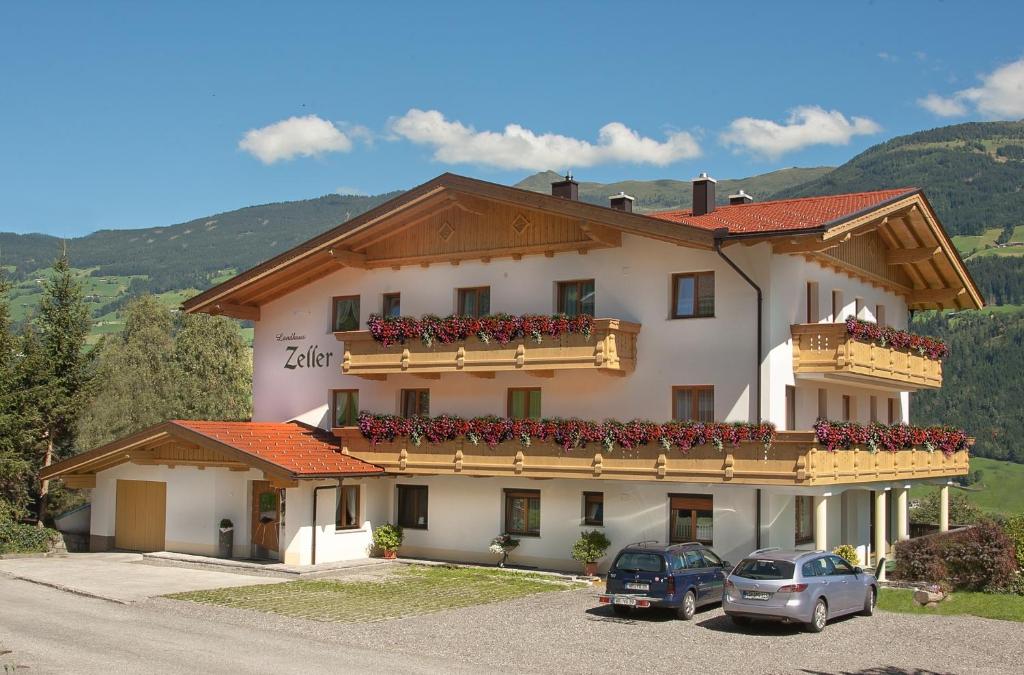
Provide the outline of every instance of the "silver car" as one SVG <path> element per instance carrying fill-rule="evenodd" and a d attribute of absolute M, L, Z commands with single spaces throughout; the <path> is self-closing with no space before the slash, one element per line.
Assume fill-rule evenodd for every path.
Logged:
<path fill-rule="evenodd" d="M 759 549 L 737 564 L 725 581 L 723 609 L 737 625 L 747 625 L 754 619 L 766 619 L 803 624 L 809 632 L 821 632 L 829 619 L 853 613 L 872 615 L 876 604 L 878 589 L 876 577 L 836 555 L 823 551 L 784 551 L 777 549 Z"/>

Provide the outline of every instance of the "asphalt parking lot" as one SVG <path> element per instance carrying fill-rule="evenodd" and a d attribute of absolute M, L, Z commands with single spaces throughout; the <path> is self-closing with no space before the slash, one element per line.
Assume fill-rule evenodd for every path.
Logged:
<path fill-rule="evenodd" d="M 835 621 L 819 636 L 801 632 L 798 628 L 763 623 L 740 631 L 716 608 L 700 612 L 691 623 L 677 621 L 664 614 L 642 614 L 624 620 L 614 616 L 609 608 L 598 606 L 592 589 L 540 594 L 516 600 L 370 624 L 331 624 L 157 598 L 126 606 L 73 595 L 16 580 L 0 579 L 5 611 L 0 613 L 0 653 L 0 664 L 24 665 L 34 672 L 129 672 L 144 663 L 147 672 L 309 672 L 313 671 L 478 672 L 509 671 L 547 673 L 618 672 L 783 673 L 1016 673 L 1024 659 L 1024 625 L 970 617 L 925 617 L 883 613 Z"/>

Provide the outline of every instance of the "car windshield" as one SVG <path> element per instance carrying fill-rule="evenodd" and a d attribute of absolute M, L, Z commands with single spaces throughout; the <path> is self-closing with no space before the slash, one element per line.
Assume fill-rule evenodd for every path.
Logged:
<path fill-rule="evenodd" d="M 653 572 L 657 573 L 662 571 L 662 557 L 656 554 L 640 552 L 623 552 L 617 559 L 615 563 L 615 569 L 620 571 L 635 572 Z"/>
<path fill-rule="evenodd" d="M 733 571 L 733 575 L 749 579 L 764 580 L 779 580 L 792 579 L 795 567 L 794 563 L 785 561 L 748 558 L 739 563 Z"/>

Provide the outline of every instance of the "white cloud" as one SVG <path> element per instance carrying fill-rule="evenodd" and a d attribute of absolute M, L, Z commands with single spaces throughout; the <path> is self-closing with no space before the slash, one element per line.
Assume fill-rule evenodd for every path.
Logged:
<path fill-rule="evenodd" d="M 391 121 L 390 129 L 393 134 L 418 144 L 433 146 L 435 160 L 450 163 L 468 163 L 488 165 L 505 169 L 526 169 L 533 170 L 578 168 L 613 162 L 622 162 L 662 166 L 701 155 L 699 144 L 690 133 L 678 131 L 668 133 L 664 142 L 640 135 L 620 122 L 611 122 L 600 129 L 596 143 L 552 133 L 538 134 L 517 124 L 509 124 L 501 131 L 479 131 L 458 121 L 449 121 L 437 110 L 410 109 L 406 114 Z"/>
<path fill-rule="evenodd" d="M 292 117 L 261 128 L 247 130 L 237 146 L 256 157 L 265 164 L 271 164 L 283 160 L 289 160 L 299 156 L 314 156 L 330 152 L 349 152 L 352 147 L 352 140 L 332 123 L 315 115 L 301 117 Z"/>
<path fill-rule="evenodd" d="M 818 106 L 802 106 L 792 110 L 785 123 L 781 124 L 771 120 L 743 117 L 732 121 L 727 131 L 721 135 L 722 142 L 738 151 L 746 151 L 768 158 L 775 158 L 783 154 L 819 144 L 838 145 L 847 145 L 853 136 L 874 134 L 881 130 L 880 126 L 872 120 L 862 117 L 848 118 L 836 110 L 828 111 Z"/>
<path fill-rule="evenodd" d="M 894 62 L 898 62 L 898 57 L 887 52 L 882 51 L 877 53 L 878 58 L 887 61 Z"/>
<path fill-rule="evenodd" d="M 1005 65 L 982 77 L 980 86 L 963 89 L 948 97 L 933 94 L 918 100 L 919 105 L 940 116 L 959 116 L 966 115 L 971 107 L 984 117 L 1017 119 L 1024 116 L 1024 58 Z"/>
<path fill-rule="evenodd" d="M 967 114 L 967 107 L 959 100 L 952 97 L 947 98 L 933 93 L 917 100 L 917 104 L 936 115 L 944 117 L 953 117 L 962 116 Z"/>

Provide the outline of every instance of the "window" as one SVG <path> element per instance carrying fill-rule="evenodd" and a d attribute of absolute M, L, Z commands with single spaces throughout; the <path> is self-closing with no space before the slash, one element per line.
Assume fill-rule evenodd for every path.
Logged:
<path fill-rule="evenodd" d="M 828 556 L 828 560 L 832 567 L 832 575 L 852 575 L 856 574 L 856 571 L 850 563 L 841 557 L 834 555 Z"/>
<path fill-rule="evenodd" d="M 787 385 L 785 390 L 786 394 L 786 430 L 794 430 L 796 427 L 796 391 L 795 386 Z"/>
<path fill-rule="evenodd" d="M 342 485 L 340 488 L 340 494 L 338 502 L 336 518 L 336 530 L 357 529 L 361 527 L 360 506 L 360 485 Z"/>
<path fill-rule="evenodd" d="M 697 273 L 674 274 L 672 278 L 673 284 L 673 302 L 671 318 L 675 319 L 682 318 L 713 317 L 715 312 L 714 281 L 714 272 L 709 272 Z"/>
<path fill-rule="evenodd" d="M 823 388 L 818 388 L 818 406 L 817 419 L 828 419 L 828 397 L 827 390 Z"/>
<path fill-rule="evenodd" d="M 794 577 L 795 566 L 793 562 L 750 558 L 741 561 L 736 567 L 732 574 L 745 579 L 758 580 L 788 580 Z"/>
<path fill-rule="evenodd" d="M 339 427 L 356 426 L 358 423 L 359 405 L 359 394 L 358 390 L 333 390 L 331 402 L 331 418 L 333 427 Z"/>
<path fill-rule="evenodd" d="M 687 495 L 670 495 L 670 542 L 686 542 L 695 541 L 707 544 L 713 544 L 713 497 L 705 495 Z"/>
<path fill-rule="evenodd" d="M 358 330 L 360 323 L 360 300 L 359 296 L 342 296 L 333 298 L 332 324 L 334 332 L 343 331 Z"/>
<path fill-rule="evenodd" d="M 865 306 L 864 299 L 859 297 L 855 299 L 854 316 L 859 319 L 864 319 L 864 308 Z"/>
<path fill-rule="evenodd" d="M 429 415 L 429 389 L 403 389 L 400 394 L 401 398 L 401 416 L 407 418 Z"/>
<path fill-rule="evenodd" d="M 877 396 L 872 395 L 870 398 L 870 406 L 869 410 L 870 414 L 870 422 L 874 423 L 878 421 L 878 403 Z"/>
<path fill-rule="evenodd" d="M 507 402 L 507 417 L 514 419 L 541 419 L 541 390 L 537 388 L 509 388 Z"/>
<path fill-rule="evenodd" d="M 833 322 L 841 322 L 845 320 L 841 313 L 844 311 L 844 300 L 842 291 L 833 290 L 832 295 L 832 312 Z"/>
<path fill-rule="evenodd" d="M 711 422 L 715 421 L 714 406 L 714 386 L 677 386 L 672 389 L 673 402 L 672 407 L 672 419 L 678 421 L 690 421 Z"/>
<path fill-rule="evenodd" d="M 713 552 L 707 549 L 703 549 L 701 552 L 707 566 L 714 567 L 723 567 L 723 561 Z"/>
<path fill-rule="evenodd" d="M 820 319 L 819 292 L 819 284 L 816 282 L 807 282 L 806 306 L 806 323 L 818 323 Z"/>
<path fill-rule="evenodd" d="M 583 521 L 585 525 L 603 525 L 603 492 L 583 492 L 584 510 Z"/>
<path fill-rule="evenodd" d="M 382 314 L 386 317 L 398 317 L 401 315 L 400 304 L 400 293 L 387 293 L 383 295 L 383 309 Z"/>
<path fill-rule="evenodd" d="M 595 311 L 595 291 L 594 280 L 573 281 L 557 282 L 557 311 L 571 316 L 582 314 L 594 315 Z"/>
<path fill-rule="evenodd" d="M 877 304 L 875 311 L 875 319 L 878 326 L 882 327 L 886 327 L 886 307 L 882 304 Z"/>
<path fill-rule="evenodd" d="M 843 421 L 848 422 L 852 420 L 854 414 L 852 398 L 848 395 L 842 395 L 842 411 Z"/>
<path fill-rule="evenodd" d="M 814 541 L 814 499 L 810 496 L 795 496 L 795 544 L 806 544 Z"/>
<path fill-rule="evenodd" d="M 404 528 L 419 529 L 427 529 L 428 523 L 428 486 L 397 485 L 397 524 Z"/>
<path fill-rule="evenodd" d="M 683 553 L 687 569 L 699 569 L 705 567 L 705 562 L 699 550 L 688 550 Z"/>
<path fill-rule="evenodd" d="M 505 490 L 505 533 L 529 536 L 540 536 L 540 490 Z"/>
<path fill-rule="evenodd" d="M 620 553 L 613 565 L 614 569 L 622 571 L 637 572 L 646 572 L 659 573 L 663 571 L 664 560 L 662 556 L 657 554 L 631 551 Z"/>
<path fill-rule="evenodd" d="M 476 288 L 466 288 L 458 289 L 457 300 L 457 314 L 464 316 L 471 316 L 478 317 L 486 315 L 490 313 L 490 287 L 478 287 Z"/>
<path fill-rule="evenodd" d="M 890 425 L 898 423 L 898 411 L 899 407 L 898 400 L 894 398 L 889 398 L 888 401 L 887 420 Z"/>

